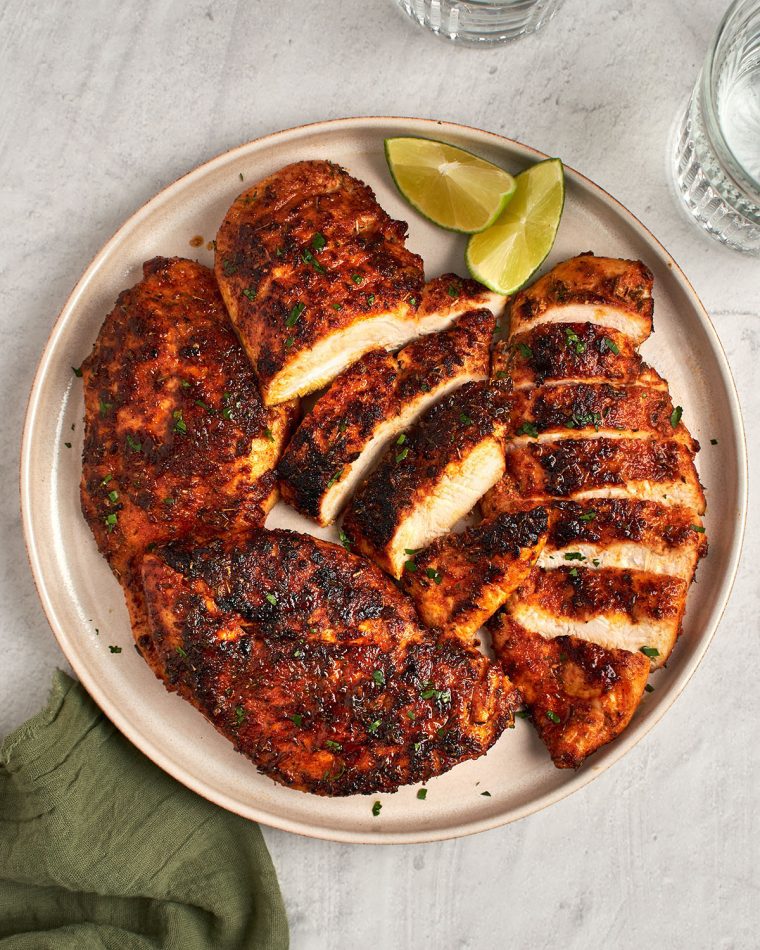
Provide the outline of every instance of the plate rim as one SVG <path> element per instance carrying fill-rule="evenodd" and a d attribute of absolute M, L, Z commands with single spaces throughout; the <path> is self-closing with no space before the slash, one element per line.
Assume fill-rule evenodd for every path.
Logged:
<path fill-rule="evenodd" d="M 730 414 L 736 431 L 738 508 L 735 539 L 723 571 L 716 617 L 707 634 L 702 637 L 692 661 L 668 685 L 665 701 L 632 733 L 618 737 L 601 767 L 583 769 L 563 784 L 521 806 L 447 827 L 420 831 L 385 831 L 369 832 L 316 825 L 243 804 L 193 775 L 185 766 L 171 760 L 121 712 L 87 669 L 57 616 L 39 559 L 33 520 L 31 452 L 42 386 L 64 324 L 101 264 L 126 231 L 194 177 L 201 177 L 209 167 L 227 162 L 253 146 L 262 147 L 277 140 L 337 129 L 344 131 L 408 122 L 426 129 L 491 137 L 494 141 L 543 158 L 552 157 L 538 149 L 498 133 L 455 122 L 410 116 L 368 115 L 321 120 L 278 130 L 226 149 L 172 180 L 130 214 L 93 256 L 66 299 L 51 328 L 35 371 L 25 411 L 19 466 L 20 504 L 26 551 L 37 594 L 50 627 L 61 650 L 89 694 L 122 734 L 157 766 L 202 797 L 242 817 L 282 830 L 308 837 L 345 843 L 400 844 L 424 843 L 462 837 L 497 828 L 536 813 L 578 791 L 613 766 L 655 727 L 677 700 L 700 665 L 720 625 L 734 587 L 746 531 L 748 504 L 748 465 L 746 436 L 737 390 L 723 345 L 708 313 L 690 281 L 664 245 L 627 207 L 588 177 L 562 161 L 566 173 L 573 176 L 637 228 L 658 248 L 674 276 L 691 300 L 714 353 L 728 399 Z"/>

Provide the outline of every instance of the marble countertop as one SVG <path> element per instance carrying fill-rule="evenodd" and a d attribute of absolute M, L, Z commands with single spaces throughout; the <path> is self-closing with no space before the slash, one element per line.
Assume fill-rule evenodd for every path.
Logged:
<path fill-rule="evenodd" d="M 0 735 L 18 725 L 45 701 L 52 668 L 66 665 L 44 619 L 28 567 L 20 524 L 17 487 L 18 447 L 26 400 L 36 363 L 55 317 L 83 268 L 119 224 L 160 188 L 200 162 L 236 144 L 281 128 L 338 116 L 395 114 L 443 118 L 500 132 L 564 159 L 620 199 L 659 237 L 690 277 L 716 325 L 738 385 L 748 434 L 751 476 L 760 468 L 760 395 L 755 358 L 760 362 L 760 261 L 727 251 L 701 233 L 679 208 L 670 184 L 668 143 L 724 4 L 718 0 L 569 0 L 542 33 L 496 50 L 459 49 L 418 29 L 387 0 L 245 2 L 64 0 L 35 7 L 25 0 L 0 3 L 0 316 L 2 327 L 0 414 L 2 493 Z M 295 950 L 360 947 L 477 950 L 481 948 L 734 948 L 758 946 L 760 722 L 760 589 L 755 558 L 760 558 L 760 515 L 751 507 L 742 569 L 714 643 L 686 690 L 660 724 L 617 765 L 575 795 L 519 823 L 469 838 L 423 846 L 363 847 L 320 842 L 265 829 L 287 904 Z"/>

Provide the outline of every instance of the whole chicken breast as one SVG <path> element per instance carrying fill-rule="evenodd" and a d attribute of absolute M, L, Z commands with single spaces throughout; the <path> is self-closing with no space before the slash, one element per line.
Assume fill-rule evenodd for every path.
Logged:
<path fill-rule="evenodd" d="M 463 761 L 483 754 L 513 720 L 513 711 L 520 699 L 499 665 L 453 639 L 422 629 L 410 601 L 373 565 L 338 546 L 289 531 L 255 530 L 202 545 L 178 542 L 158 549 L 144 558 L 143 573 L 153 644 L 165 684 L 196 706 L 263 773 L 292 788 L 330 796 L 395 791 L 400 785 L 427 780 Z"/>
<path fill-rule="evenodd" d="M 276 463 L 291 426 L 295 407 L 291 403 L 268 410 L 262 404 L 253 370 L 232 329 L 211 271 L 193 260 L 156 258 L 144 264 L 144 277 L 136 286 L 121 293 L 113 310 L 106 318 L 91 352 L 82 365 L 85 406 L 85 428 L 81 490 L 81 508 L 100 548 L 124 588 L 138 646 L 146 631 L 139 571 L 141 556 L 154 545 L 188 535 L 200 539 L 260 525 L 277 498 Z"/>
<path fill-rule="evenodd" d="M 332 523 L 382 451 L 434 403 L 464 383 L 487 379 L 490 365 L 489 351 L 495 320 L 490 311 L 480 310 L 464 314 L 447 330 L 419 338 L 394 356 L 382 350 L 371 351 L 338 376 L 302 421 L 278 466 L 282 496 L 290 505 L 324 525 Z"/>

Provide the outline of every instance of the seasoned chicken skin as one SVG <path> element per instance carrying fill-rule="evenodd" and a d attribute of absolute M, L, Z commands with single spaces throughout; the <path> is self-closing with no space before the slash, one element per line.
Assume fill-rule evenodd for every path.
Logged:
<path fill-rule="evenodd" d="M 490 363 L 489 351 L 495 320 L 488 310 L 468 312 L 447 330 L 419 338 L 395 355 L 374 349 L 338 376 L 302 421 L 278 466 L 282 496 L 290 505 L 324 525 L 333 522 L 356 487 L 385 447 L 410 425 L 431 405 L 453 390 L 469 382 L 488 379 Z"/>
<path fill-rule="evenodd" d="M 503 660 L 506 671 L 520 683 L 520 691 L 530 712 L 534 724 L 557 768 L 578 768 L 586 757 L 617 737 L 628 725 L 642 698 L 649 672 L 649 662 L 643 654 L 607 648 L 569 635 L 548 639 L 522 628 L 504 611 L 488 622 L 495 651 Z"/>
<path fill-rule="evenodd" d="M 630 337 L 635 344 L 641 344 L 652 332 L 653 301 L 652 297 L 653 275 L 642 262 L 599 257 L 586 253 L 561 263 L 526 289 L 517 294 L 512 302 L 510 314 L 510 331 L 512 335 L 523 333 L 539 323 L 545 325 L 551 322 L 565 324 L 588 322 L 618 331 Z"/>
<path fill-rule="evenodd" d="M 417 335 L 417 312 L 424 281 L 422 260 L 405 247 L 406 223 L 392 220 L 379 206 L 371 189 L 336 165 L 325 161 L 305 161 L 286 166 L 243 192 L 228 211 L 216 238 L 215 271 L 227 308 L 256 371 L 265 404 L 280 403 L 321 388 L 369 349 L 398 347 Z"/>
<path fill-rule="evenodd" d="M 400 578 L 410 551 L 425 547 L 436 538 L 449 532 L 456 522 L 470 511 L 482 495 L 499 480 L 504 470 L 503 440 L 509 408 L 504 389 L 498 385 L 469 383 L 432 407 L 413 428 L 398 438 L 354 496 L 343 523 L 344 532 L 355 546 L 356 551 L 372 559 L 394 577 Z"/>
<path fill-rule="evenodd" d="M 144 264 L 144 279 L 122 294 L 106 318 L 91 353 L 82 366 L 85 406 L 85 431 L 81 488 L 81 507 L 99 547 L 124 587 L 137 640 L 145 633 L 139 569 L 140 558 L 151 546 L 190 534 L 200 541 L 216 534 L 259 526 L 278 495 L 274 468 L 291 423 L 293 405 L 264 409 L 250 364 L 231 327 L 211 270 L 189 260 L 156 258 Z"/>
<path fill-rule="evenodd" d="M 481 625 L 498 610 L 516 588 L 525 582 L 542 549 L 547 537 L 547 511 L 539 506 L 535 510 L 502 515 L 457 534 L 450 534 L 433 542 L 430 546 L 410 556 L 402 580 L 403 588 L 411 597 L 423 622 L 430 627 L 439 628 L 467 643 L 471 642 Z"/>
<path fill-rule="evenodd" d="M 403 784 L 424 781 L 486 751 L 512 721 L 519 698 L 499 665 L 452 639 L 422 629 L 411 603 L 377 567 L 337 546 L 288 531 L 256 530 L 200 546 L 180 542 L 158 549 L 143 560 L 143 575 L 152 629 L 152 642 L 166 685 L 191 702 L 267 776 L 292 788 L 332 796 L 395 790 Z"/>

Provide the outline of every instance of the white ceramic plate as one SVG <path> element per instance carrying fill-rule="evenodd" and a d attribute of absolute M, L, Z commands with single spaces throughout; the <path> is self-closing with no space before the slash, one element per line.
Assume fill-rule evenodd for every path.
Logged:
<path fill-rule="evenodd" d="M 403 202 L 393 186 L 383 156 L 384 137 L 410 134 L 442 139 L 474 151 L 515 173 L 544 155 L 497 135 L 446 123 L 415 119 L 359 118 L 322 123 L 277 133 L 225 153 L 173 183 L 130 218 L 94 259 L 72 293 L 52 331 L 33 386 L 24 433 L 21 475 L 23 518 L 31 564 L 48 619 L 65 655 L 89 692 L 117 727 L 159 766 L 198 793 L 239 814 L 289 831 L 349 842 L 424 842 L 481 831 L 528 815 L 579 788 L 616 761 L 653 726 L 680 693 L 705 652 L 726 603 L 739 559 L 746 504 L 746 456 L 737 397 L 722 348 L 700 301 L 671 257 L 644 227 L 617 202 L 579 173 L 567 168 L 567 199 L 558 238 L 546 267 L 583 250 L 644 260 L 655 274 L 655 334 L 644 346 L 645 357 L 669 380 L 674 402 L 684 406 L 684 421 L 703 446 L 697 465 L 707 490 L 710 554 L 699 570 L 699 583 L 691 590 L 683 635 L 667 669 L 656 675 L 656 692 L 647 695 L 625 735 L 593 757 L 577 772 L 555 770 L 529 722 L 517 722 L 484 758 L 461 765 L 430 783 L 426 801 L 419 801 L 412 786 L 390 795 L 328 799 L 283 788 L 261 775 L 185 701 L 168 693 L 135 652 L 120 588 L 98 551 L 79 509 L 83 405 L 81 384 L 71 372 L 89 352 L 103 320 L 120 290 L 140 280 L 142 262 L 156 255 L 185 255 L 211 264 L 211 252 L 188 245 L 196 234 L 210 242 L 232 200 L 245 187 L 295 159 L 332 159 L 372 186 L 382 206 L 392 215 L 410 222 L 409 247 L 423 255 L 429 277 L 449 269 L 464 273 L 464 239 L 433 227 Z M 312 531 L 313 526 L 280 503 L 266 524 Z M 371 806 L 375 799 L 383 801 L 381 816 L 372 817 Z M 122 653 L 110 653 L 109 644 L 122 646 Z"/>

